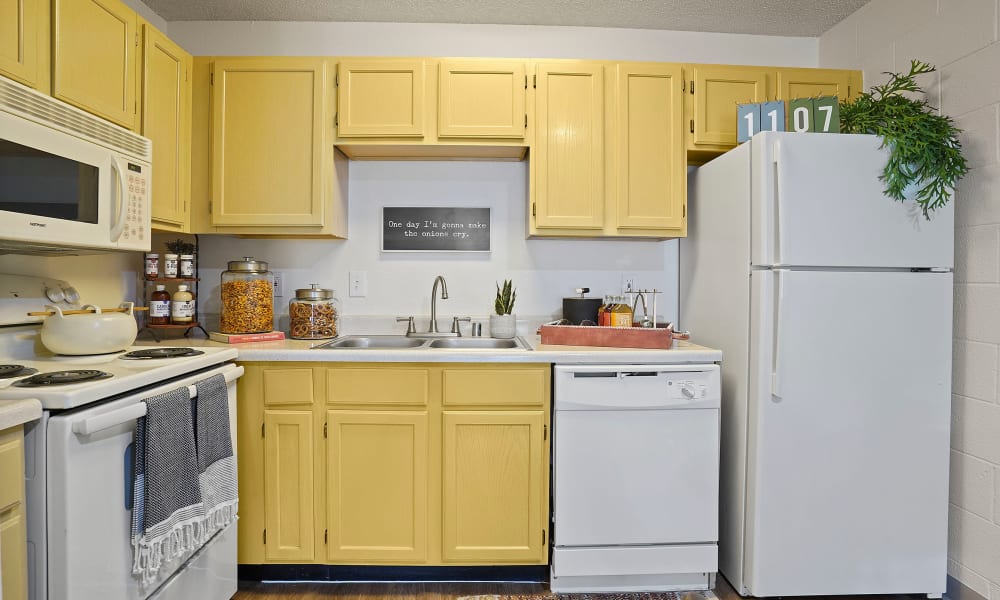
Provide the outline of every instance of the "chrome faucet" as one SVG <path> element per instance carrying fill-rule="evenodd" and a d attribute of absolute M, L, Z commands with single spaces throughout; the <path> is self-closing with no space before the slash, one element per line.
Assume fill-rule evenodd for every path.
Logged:
<path fill-rule="evenodd" d="M 428 333 L 437 333 L 439 332 L 436 320 L 436 303 L 438 286 L 440 283 L 441 289 L 441 299 L 448 299 L 448 294 L 446 281 L 442 275 L 438 275 L 435 279 L 432 288 L 430 321 Z"/>

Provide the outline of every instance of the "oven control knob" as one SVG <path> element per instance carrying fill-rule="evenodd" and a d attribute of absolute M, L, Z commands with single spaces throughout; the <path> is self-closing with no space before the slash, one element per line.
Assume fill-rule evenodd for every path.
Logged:
<path fill-rule="evenodd" d="M 58 303 L 65 299 L 65 295 L 62 289 L 58 287 L 50 287 L 46 286 L 44 289 L 44 293 L 47 298 L 52 302 Z"/>
<path fill-rule="evenodd" d="M 67 285 L 66 287 L 62 288 L 66 301 L 72 304 L 78 304 L 80 301 L 80 296 L 78 291 L 71 285 Z"/>

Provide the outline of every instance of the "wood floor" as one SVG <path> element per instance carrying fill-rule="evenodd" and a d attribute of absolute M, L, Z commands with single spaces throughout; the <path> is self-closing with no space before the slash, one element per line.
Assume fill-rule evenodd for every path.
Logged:
<path fill-rule="evenodd" d="M 544 583 L 486 583 L 482 582 L 462 583 L 429 582 L 411 583 L 386 582 L 342 583 L 275 583 L 241 582 L 234 600 L 315 600 L 335 598 L 339 600 L 453 600 L 461 596 L 488 594 L 521 594 L 544 593 L 548 591 L 548 585 Z M 723 577 L 719 576 L 714 591 L 720 600 L 743 600 Z M 868 595 L 864 596 L 838 596 L 836 600 L 913 600 L 913 597 L 901 595 Z M 830 600 L 830 597 L 797 597 L 803 600 L 807 598 Z M 782 600 L 796 600 L 790 596 Z"/>

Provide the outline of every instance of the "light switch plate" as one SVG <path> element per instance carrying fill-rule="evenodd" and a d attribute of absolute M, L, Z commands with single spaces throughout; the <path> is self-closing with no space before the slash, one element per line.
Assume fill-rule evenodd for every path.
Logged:
<path fill-rule="evenodd" d="M 367 293 L 367 275 L 366 271 L 349 271 L 349 296 L 354 297 L 364 297 Z"/>

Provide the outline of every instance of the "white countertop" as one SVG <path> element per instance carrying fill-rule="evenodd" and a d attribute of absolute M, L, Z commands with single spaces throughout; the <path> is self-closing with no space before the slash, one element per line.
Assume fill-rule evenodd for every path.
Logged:
<path fill-rule="evenodd" d="M 19 399 L 15 400 L 0 400 L 0 430 L 2 430 L 35 420 L 41 417 L 41 403 L 35 399 Z"/>
<path fill-rule="evenodd" d="M 714 363 L 722 360 L 722 351 L 675 339 L 671 349 L 646 349 L 579 346 L 541 345 L 539 336 L 523 336 L 533 350 L 511 349 L 387 349 L 383 348 L 373 349 L 311 349 L 311 346 L 325 341 L 293 340 L 231 344 L 223 344 L 206 339 L 172 338 L 157 343 L 146 339 L 136 341 L 136 345 L 161 346 L 228 346 L 239 350 L 238 360 L 248 362 L 280 361 L 325 362 L 489 362 L 496 363 L 637 364 Z"/>

